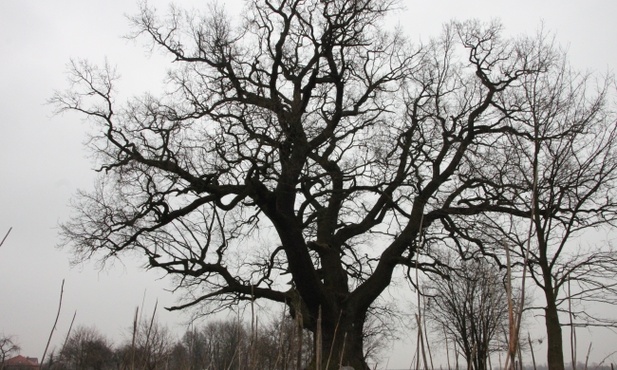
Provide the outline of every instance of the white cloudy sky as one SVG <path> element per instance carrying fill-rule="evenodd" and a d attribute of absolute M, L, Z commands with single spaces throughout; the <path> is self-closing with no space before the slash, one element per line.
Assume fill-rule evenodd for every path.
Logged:
<path fill-rule="evenodd" d="M 14 229 L 0 250 L 0 334 L 15 335 L 23 349 L 21 354 L 40 357 L 55 315 L 61 281 L 66 278 L 64 303 L 55 343 L 64 335 L 75 310 L 77 324 L 96 325 L 105 335 L 118 341 L 131 322 L 135 307 L 144 303 L 149 310 L 158 298 L 162 306 L 172 304 L 175 298 L 162 290 L 168 285 L 155 274 L 143 272 L 134 260 L 99 271 L 93 263 L 70 268 L 68 251 L 57 249 L 57 223 L 67 218 L 69 198 L 79 188 L 89 189 L 94 175 L 83 144 L 86 125 L 75 115 L 53 116 L 51 107 L 45 103 L 55 89 L 64 89 L 66 65 L 71 58 L 85 58 L 100 64 L 106 58 L 116 66 L 123 77 L 121 88 L 126 95 L 156 88 L 171 59 L 151 54 L 137 43 L 122 38 L 129 30 L 125 15 L 135 13 L 138 4 L 132 0 L 0 0 L 0 238 L 10 227 Z M 617 4 L 614 0 L 596 1 L 553 0 L 547 1 L 455 0 L 417 1 L 403 0 L 407 10 L 399 16 L 413 39 L 424 39 L 439 32 L 442 24 L 451 19 L 478 18 L 482 20 L 501 19 L 508 33 L 533 33 L 543 20 L 546 29 L 555 32 L 560 43 L 569 48 L 571 59 L 576 67 L 602 73 L 617 68 Z M 402 345 L 393 350 L 390 367 L 409 367 L 409 350 Z M 172 326 L 181 324 L 187 318 L 181 314 L 160 312 L 160 319 Z M 599 347 L 607 332 L 594 335 L 595 358 L 601 359 L 609 350 Z M 164 9 L 168 0 L 150 0 L 151 4 Z M 232 12 L 238 12 L 240 1 L 236 0 L 228 5 Z M 205 3 L 195 0 L 177 0 L 180 5 Z M 617 337 L 612 333 L 605 341 L 614 342 Z"/>

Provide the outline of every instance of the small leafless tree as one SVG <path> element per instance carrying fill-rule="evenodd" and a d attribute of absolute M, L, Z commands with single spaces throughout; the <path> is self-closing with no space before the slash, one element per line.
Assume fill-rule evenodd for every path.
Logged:
<path fill-rule="evenodd" d="M 18 345 L 13 337 L 4 335 L 0 335 L 0 369 L 3 369 L 5 360 L 9 358 L 16 353 L 20 352 L 20 346 Z"/>
<path fill-rule="evenodd" d="M 75 329 L 69 337 L 61 350 L 54 358 L 54 362 L 50 369 L 67 370 L 87 369 L 94 370 L 102 370 L 111 369 L 115 367 L 111 345 L 94 327 L 84 327 L 82 326 Z"/>
<path fill-rule="evenodd" d="M 450 342 L 454 343 L 467 362 L 469 369 L 480 370 L 488 370 L 488 358 L 493 351 L 503 349 L 503 330 L 507 327 L 508 319 L 508 311 L 506 291 L 502 274 L 492 263 L 482 259 L 461 261 L 453 265 L 451 273 L 445 277 L 435 276 L 424 286 L 425 292 L 428 296 L 425 314 L 436 332 L 447 335 Z"/>

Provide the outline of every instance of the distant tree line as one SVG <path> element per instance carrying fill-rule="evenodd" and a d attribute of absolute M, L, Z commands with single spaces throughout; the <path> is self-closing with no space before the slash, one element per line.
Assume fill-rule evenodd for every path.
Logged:
<path fill-rule="evenodd" d="M 162 369 L 175 370 L 209 369 L 213 370 L 236 369 L 276 369 L 305 368 L 310 363 L 312 343 L 311 337 L 292 320 L 280 319 L 266 325 L 254 326 L 235 320 L 215 321 L 199 326 L 190 327 L 179 340 L 175 340 L 167 328 L 154 321 L 141 321 L 131 332 L 128 339 L 118 345 L 113 344 L 94 327 L 81 326 L 71 331 L 61 348 L 50 355 L 44 362 L 44 369 L 63 370 L 131 370 L 135 369 L 152 370 Z"/>

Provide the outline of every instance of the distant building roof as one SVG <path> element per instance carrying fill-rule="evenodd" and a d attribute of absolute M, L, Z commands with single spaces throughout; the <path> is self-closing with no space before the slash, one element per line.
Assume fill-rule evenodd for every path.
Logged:
<path fill-rule="evenodd" d="M 25 357 L 21 355 L 19 355 L 5 361 L 4 364 L 5 367 L 12 366 L 19 366 L 23 367 L 26 366 L 35 368 L 39 368 L 38 358 Z"/>

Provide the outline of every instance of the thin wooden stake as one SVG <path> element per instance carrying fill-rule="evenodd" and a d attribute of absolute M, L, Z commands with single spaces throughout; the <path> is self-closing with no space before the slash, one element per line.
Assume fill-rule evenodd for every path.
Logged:
<path fill-rule="evenodd" d="M 322 347 L 323 343 L 322 332 L 322 310 L 320 305 L 318 312 L 317 326 L 315 336 L 316 336 L 315 340 L 316 360 L 316 364 L 315 369 L 321 369 L 322 359 Z"/>
<path fill-rule="evenodd" d="M 137 333 L 138 329 L 139 311 L 139 305 L 136 309 L 133 322 L 132 340 L 131 345 L 131 366 L 130 370 L 134 370 L 135 368 L 135 349 Z"/>
<path fill-rule="evenodd" d="M 61 348 L 60 353 L 63 351 L 69 339 L 74 323 L 76 317 L 77 311 L 75 311 L 72 319 L 68 330 L 66 335 L 65 340 Z"/>
<path fill-rule="evenodd" d="M 0 243 L 0 245 L 1 247 L 12 230 L 12 228 L 11 226 Z"/>
<path fill-rule="evenodd" d="M 41 362 L 42 364 L 45 360 L 45 357 L 47 353 L 49 346 L 53 336 L 53 334 L 56 329 L 62 306 L 64 288 L 65 280 L 64 278 L 62 281 L 60 293 L 59 302 L 58 308 L 55 320 L 52 328 L 42 357 Z"/>
<path fill-rule="evenodd" d="M 577 342 L 576 329 L 574 325 L 573 318 L 571 292 L 571 287 L 570 280 L 568 280 L 568 312 L 570 324 L 570 342 L 571 354 L 572 370 L 576 370 L 577 362 Z"/>
<path fill-rule="evenodd" d="M 303 320 L 302 313 L 298 311 L 296 317 L 296 330 L 298 331 L 296 337 L 296 346 L 297 344 L 296 353 L 296 370 L 300 370 L 302 367 L 303 343 Z"/>
<path fill-rule="evenodd" d="M 531 338 L 529 332 L 528 334 L 528 343 L 529 343 L 532 360 L 533 365 L 533 369 L 535 370 L 537 369 L 536 364 L 535 355 Z"/>
<path fill-rule="evenodd" d="M 592 346 L 592 343 L 590 342 L 586 356 L 584 368 L 584 370 L 588 370 L 588 362 Z"/>

